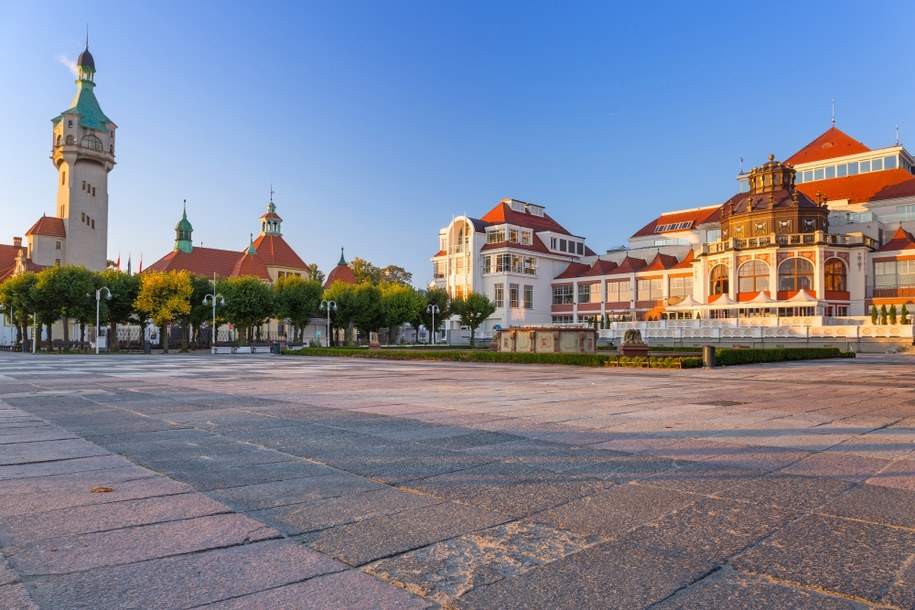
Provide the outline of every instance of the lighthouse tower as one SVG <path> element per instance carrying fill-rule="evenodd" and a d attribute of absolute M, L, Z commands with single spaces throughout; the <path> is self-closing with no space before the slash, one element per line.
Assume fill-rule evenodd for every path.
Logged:
<path fill-rule="evenodd" d="M 115 124 L 103 113 L 94 93 L 95 61 L 87 46 L 79 56 L 77 62 L 78 73 L 76 94 L 69 108 L 53 119 L 53 138 L 51 159 L 58 173 L 58 187 L 56 216 L 62 220 L 65 234 L 61 259 L 64 264 L 81 265 L 93 270 L 104 270 L 107 264 L 108 212 L 108 174 L 115 166 Z"/>

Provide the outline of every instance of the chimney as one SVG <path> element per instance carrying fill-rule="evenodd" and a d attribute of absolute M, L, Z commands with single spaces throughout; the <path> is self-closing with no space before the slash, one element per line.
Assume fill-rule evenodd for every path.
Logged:
<path fill-rule="evenodd" d="M 22 246 L 22 237 L 13 237 L 13 246 L 17 248 L 21 248 Z"/>

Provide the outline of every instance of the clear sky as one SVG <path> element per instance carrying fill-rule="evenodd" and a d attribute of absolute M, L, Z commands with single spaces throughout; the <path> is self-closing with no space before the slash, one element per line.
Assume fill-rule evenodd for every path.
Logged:
<path fill-rule="evenodd" d="M 66 63 L 81 53 L 88 21 L 100 105 L 118 127 L 117 165 L 109 176 L 110 212 L 109 258 L 142 257 L 147 266 L 170 251 L 185 198 L 195 245 L 240 250 L 246 246 L 273 188 L 285 238 L 305 260 L 329 272 L 344 245 L 347 256 L 406 267 L 419 287 L 429 282 L 438 229 L 463 212 L 479 218 L 505 196 L 545 205 L 548 213 L 599 252 L 618 246 L 660 212 L 721 203 L 737 191 L 738 157 L 749 167 L 763 163 L 770 152 L 783 160 L 831 126 L 831 100 L 836 99 L 837 126 L 872 148 L 893 145 L 897 123 L 903 144 L 915 149 L 915 3 L 910 0 L 801 2 L 630 2 L 329 0 L 325 2 L 56 2 L 1 0 L 0 5 L 0 69 L 5 80 L 0 109 L 5 124 L 0 156 L 0 243 L 23 234 L 42 213 L 55 213 L 56 175 L 50 160 L 51 119 L 68 107 L 76 88 Z"/>

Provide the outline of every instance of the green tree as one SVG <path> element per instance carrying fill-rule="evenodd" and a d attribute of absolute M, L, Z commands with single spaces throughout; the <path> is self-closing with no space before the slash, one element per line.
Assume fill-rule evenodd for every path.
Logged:
<path fill-rule="evenodd" d="M 890 308 L 888 313 L 889 317 L 889 323 L 893 325 L 897 324 L 897 310 L 895 304 L 892 304 Z"/>
<path fill-rule="evenodd" d="M 909 320 L 908 317 L 909 313 L 905 303 L 904 305 L 903 303 L 900 313 L 901 317 L 901 324 L 909 324 Z"/>
<path fill-rule="evenodd" d="M 413 274 L 407 271 L 403 268 L 395 265 L 389 265 L 381 269 L 381 284 L 393 284 L 405 286 L 411 286 Z"/>
<path fill-rule="evenodd" d="M 213 280 L 201 276 L 191 275 L 192 292 L 189 301 L 190 311 L 181 317 L 181 352 L 188 351 L 193 333 L 198 348 L 199 346 L 199 330 L 201 325 L 212 320 L 212 305 L 209 301 L 205 305 L 203 301 L 207 294 L 215 294 Z M 217 311 L 221 310 L 217 298 Z"/>
<path fill-rule="evenodd" d="M 343 341 L 344 345 L 348 345 L 351 339 L 353 321 L 357 305 L 354 285 L 337 281 L 325 290 L 323 299 L 336 303 L 336 309 L 329 312 L 331 323 L 331 330 L 330 345 L 336 345 L 337 330 L 341 328 L 346 329 Z"/>
<path fill-rule="evenodd" d="M 384 311 L 382 307 L 381 290 L 377 286 L 367 283 L 356 285 L 354 292 L 354 309 L 352 317 L 352 321 L 356 328 L 366 334 L 366 340 L 369 341 L 369 334 L 373 332 L 377 333 L 385 322 Z"/>
<path fill-rule="evenodd" d="M 311 279 L 317 281 L 322 286 L 326 278 L 325 273 L 319 269 L 318 265 L 314 263 L 307 265 L 308 272 Z"/>
<path fill-rule="evenodd" d="M 110 324 L 108 346 L 108 350 L 117 351 L 117 324 L 127 324 L 135 314 L 134 303 L 139 293 L 140 283 L 140 277 L 109 268 L 101 273 L 102 285 L 108 288 L 111 292 L 111 299 L 106 301 L 107 319 Z"/>
<path fill-rule="evenodd" d="M 425 300 L 426 304 L 421 310 L 417 320 L 414 321 L 414 327 L 418 330 L 419 326 L 421 325 L 430 330 L 430 333 L 435 333 L 440 326 L 452 315 L 451 304 L 447 291 L 439 288 L 431 288 L 421 293 Z M 432 314 L 429 310 L 430 305 L 435 305 L 437 308 L 434 318 L 434 329 L 433 326 Z"/>
<path fill-rule="evenodd" d="M 381 285 L 381 301 L 386 325 L 389 330 L 389 344 L 395 340 L 396 327 L 414 320 L 420 315 L 422 309 L 427 305 L 423 295 L 411 287 L 397 283 Z"/>
<path fill-rule="evenodd" d="M 135 309 L 147 319 L 151 319 L 161 329 L 163 340 L 163 349 L 167 354 L 169 336 L 168 325 L 177 319 L 188 314 L 191 309 L 190 300 L 193 290 L 191 274 L 186 271 L 172 271 L 170 272 L 147 272 L 142 275 L 140 289 L 134 304 Z"/>
<path fill-rule="evenodd" d="M 876 305 L 872 305 L 871 311 L 870 313 L 871 323 L 874 325 L 878 324 L 877 323 L 879 314 Z"/>
<path fill-rule="evenodd" d="M 314 279 L 306 280 L 298 276 L 287 276 L 277 280 L 273 288 L 276 304 L 276 313 L 281 318 L 288 319 L 294 326 L 292 341 L 302 343 L 304 330 L 313 316 L 318 312 L 323 290 L 320 282 Z"/>
<path fill-rule="evenodd" d="M 882 325 L 886 325 L 887 323 L 887 316 L 888 314 L 887 309 L 885 304 L 881 305 L 880 312 L 880 324 Z"/>
<path fill-rule="evenodd" d="M 374 285 L 378 285 L 382 279 L 382 270 L 370 262 L 361 258 L 357 257 L 350 262 L 350 266 L 353 271 L 357 284 L 368 283 Z"/>
<path fill-rule="evenodd" d="M 249 276 L 229 278 L 225 280 L 220 290 L 225 299 L 225 316 L 227 321 L 241 329 L 242 344 L 246 344 L 253 340 L 253 329 L 262 324 L 274 314 L 275 307 L 273 293 L 269 285 L 255 277 Z"/>
<path fill-rule="evenodd" d="M 5 308 L 4 312 L 16 327 L 16 342 L 26 348 L 24 338 L 27 337 L 27 330 L 32 321 L 33 315 L 36 310 L 36 304 L 33 298 L 33 289 L 37 282 L 37 274 L 28 271 L 12 277 L 0 284 L 0 302 Z"/>
<path fill-rule="evenodd" d="M 476 329 L 488 318 L 495 312 L 496 306 L 488 297 L 483 294 L 475 292 L 471 292 L 466 298 L 452 302 L 452 312 L 457 315 L 461 321 L 462 325 L 468 326 L 471 330 L 470 346 L 474 346 L 475 334 Z"/>
<path fill-rule="evenodd" d="M 94 319 L 94 298 L 95 282 L 91 272 L 85 268 L 67 265 L 50 267 L 38 272 L 33 296 L 40 321 L 47 326 L 48 346 L 52 345 L 51 327 L 58 320 L 64 319 L 63 329 L 65 346 L 69 347 L 69 319 Z"/>

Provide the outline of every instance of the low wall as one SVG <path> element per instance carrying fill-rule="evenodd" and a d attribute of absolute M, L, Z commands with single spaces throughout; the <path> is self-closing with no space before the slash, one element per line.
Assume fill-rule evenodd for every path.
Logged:
<path fill-rule="evenodd" d="M 531 328 L 522 328 L 500 329 L 495 338 L 496 350 L 502 352 L 533 353 L 596 353 L 597 332 L 589 329 L 569 328 L 549 328 L 545 327 Z"/>

